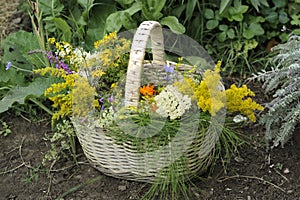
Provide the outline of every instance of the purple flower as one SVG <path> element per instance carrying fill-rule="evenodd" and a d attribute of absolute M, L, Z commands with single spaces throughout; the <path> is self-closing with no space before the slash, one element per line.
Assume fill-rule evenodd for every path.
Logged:
<path fill-rule="evenodd" d="M 68 74 L 72 74 L 72 72 L 67 64 L 62 61 L 59 61 L 59 60 L 58 56 L 54 56 L 52 52 L 51 51 L 47 53 L 47 57 L 49 61 L 51 64 L 55 64 L 56 68 L 61 69 L 62 69 Z"/>
<path fill-rule="evenodd" d="M 12 65 L 10 61 L 8 61 L 6 66 L 5 70 L 8 70 Z"/>
<path fill-rule="evenodd" d="M 167 81 L 171 81 L 173 79 L 169 76 L 167 75 L 164 77 Z"/>
<path fill-rule="evenodd" d="M 98 101 L 101 103 L 104 103 L 104 98 L 100 98 Z"/>
<path fill-rule="evenodd" d="M 113 96 L 112 96 L 108 98 L 108 101 L 113 102 L 114 101 Z"/>
<path fill-rule="evenodd" d="M 164 65 L 164 68 L 165 72 L 170 73 L 174 73 L 175 67 L 175 66 L 170 65 L 172 66 L 166 65 Z"/>

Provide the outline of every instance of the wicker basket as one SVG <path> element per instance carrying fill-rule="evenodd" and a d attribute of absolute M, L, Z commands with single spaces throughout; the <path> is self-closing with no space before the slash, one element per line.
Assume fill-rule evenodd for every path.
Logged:
<path fill-rule="evenodd" d="M 185 135 L 173 140 L 159 150 L 160 151 L 139 152 L 136 146 L 130 141 L 119 143 L 105 130 L 96 126 L 93 119 L 86 119 L 84 123 L 80 123 L 80 119 L 73 118 L 73 123 L 76 129 L 78 138 L 81 145 L 86 156 L 93 166 L 105 174 L 114 177 L 123 179 L 147 182 L 152 182 L 158 178 L 165 178 L 170 163 L 177 163 L 178 171 L 181 175 L 188 177 L 204 172 L 211 163 L 211 154 L 219 137 L 219 132 L 209 128 L 206 132 L 200 135 L 193 133 L 185 133 Z M 134 36 L 131 51 L 125 86 L 125 106 L 138 106 L 139 98 L 139 89 L 141 85 L 141 77 L 143 76 L 152 81 L 153 83 L 157 81 L 161 83 L 164 80 L 159 80 L 157 73 L 165 73 L 163 67 L 166 63 L 165 58 L 163 37 L 161 25 L 157 22 L 153 21 L 145 21 L 139 27 Z M 151 38 L 153 61 L 148 65 L 144 60 L 146 47 L 148 38 Z M 186 65 L 181 65 L 178 70 L 190 70 L 192 66 Z M 174 159 L 174 154 L 180 154 L 181 155 L 178 159 Z M 182 129 L 190 129 L 182 125 Z M 187 143 L 190 146 L 186 147 Z M 184 162 L 181 162 L 183 157 Z"/>

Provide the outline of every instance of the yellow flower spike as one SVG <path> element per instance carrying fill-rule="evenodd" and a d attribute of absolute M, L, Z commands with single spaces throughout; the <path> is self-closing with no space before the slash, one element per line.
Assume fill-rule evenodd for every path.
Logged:
<path fill-rule="evenodd" d="M 220 72 L 222 61 L 218 61 L 216 65 L 215 64 L 215 68 L 214 71 L 218 73 L 220 73 Z"/>
<path fill-rule="evenodd" d="M 90 85 L 87 79 L 83 77 L 79 77 L 78 79 L 77 77 L 73 90 L 72 89 L 73 96 L 72 94 L 73 100 L 72 98 L 73 106 L 73 113 L 79 116 L 85 116 L 87 115 L 89 111 L 93 110 L 94 107 L 95 109 L 95 101 L 94 103 L 95 98 L 94 97 L 96 92 L 94 87 L 90 86 Z"/>

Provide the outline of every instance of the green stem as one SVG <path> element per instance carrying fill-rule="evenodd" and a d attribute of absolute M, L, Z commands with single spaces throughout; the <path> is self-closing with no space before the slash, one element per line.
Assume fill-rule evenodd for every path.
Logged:
<path fill-rule="evenodd" d="M 38 100 L 33 98 L 29 98 L 29 100 L 30 100 L 40 107 L 48 113 L 48 114 L 53 115 L 53 112 L 44 105 L 39 101 Z"/>
<path fill-rule="evenodd" d="M 29 72 L 27 73 L 32 73 L 32 71 L 30 70 L 20 68 L 13 65 L 10 66 L 20 71 Z"/>
<path fill-rule="evenodd" d="M 92 179 L 88 180 L 87 181 L 72 188 L 61 195 L 57 198 L 55 199 L 58 200 L 63 199 L 65 197 L 73 192 L 74 192 L 81 188 L 85 186 L 93 183 L 101 179 L 102 177 L 103 176 L 99 176 Z"/>

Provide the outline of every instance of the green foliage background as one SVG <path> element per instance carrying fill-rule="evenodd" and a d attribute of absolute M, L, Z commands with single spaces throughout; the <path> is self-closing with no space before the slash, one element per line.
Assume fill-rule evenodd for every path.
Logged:
<path fill-rule="evenodd" d="M 251 74 L 265 69 L 269 66 L 268 62 L 272 55 L 268 52 L 271 42 L 280 43 L 287 42 L 288 34 L 293 31 L 296 35 L 300 33 L 300 0 L 245 0 L 213 0 L 208 2 L 203 0 L 94 0 L 40 0 L 30 1 L 20 0 L 20 8 L 31 17 L 33 32 L 18 31 L 1 40 L 1 48 L 4 52 L 1 56 L 0 81 L 0 113 L 26 103 L 28 99 L 44 101 L 42 91 L 54 80 L 42 80 L 34 76 L 30 71 L 49 65 L 45 51 L 47 47 L 45 41 L 50 37 L 55 37 L 57 41 L 65 41 L 75 46 L 81 46 L 88 50 L 93 50 L 93 42 L 103 38 L 104 34 L 114 31 L 122 31 L 137 28 L 142 21 L 149 20 L 157 20 L 164 26 L 179 34 L 186 34 L 201 44 L 215 61 L 223 60 L 223 75 L 234 76 L 245 78 Z M 13 66 L 8 71 L 4 69 L 9 61 Z"/>

